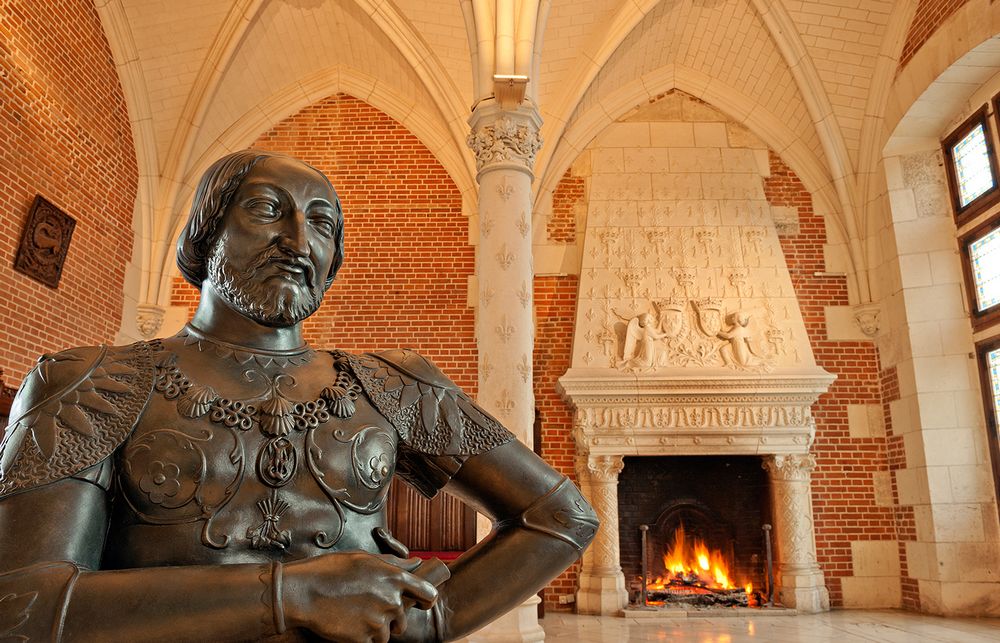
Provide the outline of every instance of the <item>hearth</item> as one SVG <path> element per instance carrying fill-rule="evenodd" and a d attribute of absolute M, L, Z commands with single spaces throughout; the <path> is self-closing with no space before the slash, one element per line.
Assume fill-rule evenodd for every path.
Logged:
<path fill-rule="evenodd" d="M 761 592 L 767 585 L 765 545 L 762 526 L 771 522 L 768 480 L 759 457 L 713 456 L 666 457 L 625 457 L 623 470 L 619 477 L 619 536 L 622 571 L 628 584 L 630 604 L 639 604 L 642 599 L 642 580 L 645 572 L 648 604 L 671 603 L 684 606 L 727 606 L 742 607 L 761 604 Z"/>

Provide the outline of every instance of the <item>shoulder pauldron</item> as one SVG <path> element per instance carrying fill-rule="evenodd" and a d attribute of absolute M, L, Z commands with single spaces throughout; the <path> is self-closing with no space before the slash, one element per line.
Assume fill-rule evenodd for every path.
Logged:
<path fill-rule="evenodd" d="M 413 351 L 400 349 L 358 356 L 346 354 L 346 359 L 374 405 L 392 423 L 407 447 L 426 454 L 439 455 L 475 455 L 492 449 L 513 439 L 513 435 L 495 419 L 481 409 L 431 362 Z"/>
<path fill-rule="evenodd" d="M 11 421 L 0 443 L 0 497 L 46 484 L 75 475 L 107 458 L 129 436 L 150 396 L 154 374 L 151 343 L 140 342 L 126 347 L 90 347 L 74 349 L 40 358 L 38 365 L 28 374 L 11 408 Z"/>

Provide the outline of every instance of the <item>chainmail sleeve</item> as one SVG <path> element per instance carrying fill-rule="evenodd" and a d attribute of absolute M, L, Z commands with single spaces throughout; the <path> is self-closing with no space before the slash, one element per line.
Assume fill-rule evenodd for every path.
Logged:
<path fill-rule="evenodd" d="M 343 357 L 375 407 L 390 421 L 400 438 L 400 450 L 397 468 L 398 474 L 427 497 L 433 497 L 458 471 L 469 456 L 478 455 L 513 440 L 514 436 L 494 418 L 480 408 L 431 362 L 413 351 L 400 349 L 365 355 L 347 355 Z"/>

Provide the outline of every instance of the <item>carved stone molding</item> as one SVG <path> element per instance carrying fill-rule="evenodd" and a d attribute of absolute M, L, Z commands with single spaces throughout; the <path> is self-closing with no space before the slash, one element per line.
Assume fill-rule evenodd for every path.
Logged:
<path fill-rule="evenodd" d="M 505 111 L 493 108 L 478 108 L 471 119 L 472 131 L 467 138 L 467 144 L 475 155 L 477 171 L 481 172 L 491 166 L 520 166 L 530 172 L 533 167 L 535 157 L 542 145 L 542 138 L 539 133 L 540 121 L 536 111 L 532 109 L 521 109 L 510 111 Z"/>
<path fill-rule="evenodd" d="M 598 375 L 577 369 L 570 370 L 558 383 L 559 390 L 575 409 L 574 436 L 578 451 L 592 455 L 754 455 L 807 453 L 816 434 L 811 406 L 833 381 L 833 376 L 817 368 L 798 372 L 752 377 L 735 375 L 671 377 Z"/>
<path fill-rule="evenodd" d="M 136 325 L 139 332 L 144 338 L 149 339 L 154 338 L 162 326 L 164 320 L 165 310 L 163 307 L 153 304 L 137 304 Z"/>

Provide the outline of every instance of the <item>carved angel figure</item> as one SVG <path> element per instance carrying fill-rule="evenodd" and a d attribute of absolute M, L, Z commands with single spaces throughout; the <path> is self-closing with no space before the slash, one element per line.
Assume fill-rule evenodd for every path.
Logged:
<path fill-rule="evenodd" d="M 741 368 L 751 368 L 761 364 L 761 358 L 753 347 L 752 342 L 752 333 L 748 327 L 751 318 L 748 313 L 740 311 L 730 314 L 727 318 L 730 328 L 717 334 L 717 338 L 728 341 L 720 347 L 720 354 L 725 365 Z"/>
<path fill-rule="evenodd" d="M 630 372 L 647 371 L 657 366 L 657 344 L 668 335 L 659 331 L 657 321 L 653 314 L 646 312 L 628 319 L 625 329 L 622 356 L 618 366 L 624 370 Z M 627 319 L 618 315 L 623 321 Z"/>

